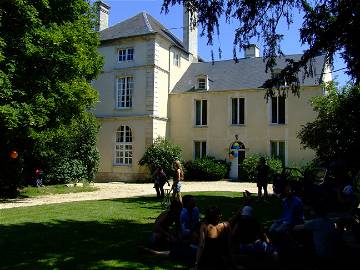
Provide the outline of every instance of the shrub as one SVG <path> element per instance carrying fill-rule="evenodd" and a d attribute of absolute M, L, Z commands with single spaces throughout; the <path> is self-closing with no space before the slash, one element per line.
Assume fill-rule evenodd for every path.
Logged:
<path fill-rule="evenodd" d="M 210 181 L 214 181 L 222 179 L 227 175 L 229 169 L 229 165 L 224 161 L 220 160 L 216 160 L 212 157 L 207 157 L 200 159 L 192 160 L 185 163 L 185 167 L 186 171 L 185 176 L 186 179 L 199 180 Z"/>
<path fill-rule="evenodd" d="M 35 160 L 41 160 L 34 166 L 42 168 L 44 172 L 43 178 L 44 183 L 51 184 L 85 181 L 93 181 L 98 168 L 99 158 L 99 154 L 96 145 L 98 125 L 94 116 L 89 113 L 85 113 L 80 119 L 74 120 L 69 124 L 53 133 L 44 134 L 49 138 L 40 140 L 37 145 L 37 155 L 35 155 Z"/>
<path fill-rule="evenodd" d="M 261 155 L 255 154 L 256 155 L 251 155 L 245 158 L 241 166 L 242 170 L 242 181 L 249 182 L 255 182 L 257 177 L 257 169 L 256 169 L 260 159 Z M 280 160 L 265 156 L 266 162 L 270 168 L 270 176 L 269 178 L 271 179 L 273 174 L 276 173 L 281 173 L 282 169 L 282 163 Z"/>
<path fill-rule="evenodd" d="M 139 165 L 143 166 L 147 166 L 152 174 L 155 170 L 157 166 L 161 166 L 166 174 L 168 178 L 174 174 L 173 164 L 176 159 L 181 160 L 181 153 L 182 151 L 180 146 L 172 143 L 165 138 L 158 137 L 151 146 L 148 147 L 139 162 Z"/>

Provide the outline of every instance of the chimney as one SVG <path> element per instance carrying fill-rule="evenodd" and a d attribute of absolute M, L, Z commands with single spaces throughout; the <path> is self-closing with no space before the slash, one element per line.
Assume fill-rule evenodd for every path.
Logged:
<path fill-rule="evenodd" d="M 187 51 L 192 54 L 193 58 L 197 60 L 198 56 L 198 31 L 197 22 L 194 26 L 194 22 L 198 21 L 197 20 L 197 15 L 195 12 L 191 17 L 191 13 L 187 11 L 186 7 L 184 5 L 183 10 L 183 40 L 184 46 Z"/>
<path fill-rule="evenodd" d="M 98 24 L 95 29 L 97 31 L 101 31 L 107 28 L 108 28 L 109 20 L 109 11 L 111 7 L 102 1 L 96 1 L 95 4 L 96 5 Z"/>
<path fill-rule="evenodd" d="M 244 47 L 245 52 L 244 55 L 245 58 L 249 58 L 260 57 L 259 48 L 254 44 L 249 44 L 248 46 Z"/>

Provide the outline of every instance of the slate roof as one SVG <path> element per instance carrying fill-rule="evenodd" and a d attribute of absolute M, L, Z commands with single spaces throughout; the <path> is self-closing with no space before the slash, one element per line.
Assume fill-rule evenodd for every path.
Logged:
<path fill-rule="evenodd" d="M 182 42 L 174 35 L 170 31 L 166 30 L 166 27 L 164 26 L 149 14 L 145 12 L 142 12 L 126 20 L 100 31 L 100 41 L 103 42 L 120 38 L 123 38 L 137 36 L 153 34 L 159 34 L 168 40 L 182 50 L 186 51 L 184 47 Z"/>
<path fill-rule="evenodd" d="M 207 75 L 209 80 L 209 91 L 239 90 L 244 89 L 257 89 L 261 87 L 265 81 L 271 77 L 271 73 L 265 73 L 265 63 L 262 57 L 255 58 L 249 58 L 239 59 L 238 64 L 231 60 L 211 62 L 192 63 L 188 69 L 174 87 L 172 93 L 176 93 L 194 91 L 198 76 Z M 315 76 L 307 78 L 307 76 L 303 82 L 303 72 L 299 73 L 300 84 L 303 86 L 309 86 L 320 85 L 322 78 L 321 74 L 322 74 L 325 63 L 325 55 L 321 55 L 314 58 L 313 64 L 313 68 Z M 285 67 L 287 58 L 298 60 L 301 58 L 302 54 L 297 54 L 293 55 L 288 55 L 277 59 L 277 68 L 281 69 Z"/>

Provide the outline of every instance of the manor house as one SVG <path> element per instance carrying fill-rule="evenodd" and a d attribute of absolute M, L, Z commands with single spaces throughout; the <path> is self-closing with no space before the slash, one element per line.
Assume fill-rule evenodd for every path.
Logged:
<path fill-rule="evenodd" d="M 183 18 L 183 39 L 180 40 L 153 17 L 145 11 L 108 28 L 109 6 L 100 1 L 99 16 L 100 20 L 99 29 L 101 44 L 98 50 L 104 58 L 104 66 L 102 72 L 93 85 L 99 92 L 100 100 L 94 111 L 100 123 L 98 146 L 101 155 L 98 180 L 111 180 L 136 181 L 149 177 L 147 169 L 137 164 L 147 147 L 158 137 L 165 137 L 182 147 L 184 160 L 189 160 L 209 156 L 226 160 L 231 163 L 230 178 L 238 178 L 241 161 L 247 156 L 253 154 L 271 155 L 280 158 L 285 165 L 310 161 L 314 156 L 314 151 L 302 149 L 297 134 L 303 124 L 314 119 L 316 115 L 309 101 L 312 97 L 323 94 L 322 82 L 331 80 L 331 73 L 325 62 L 325 56 L 321 55 L 313 59 L 313 69 L 315 76 L 303 79 L 299 73 L 301 84 L 300 98 L 291 94 L 286 97 L 276 96 L 267 101 L 264 97 L 266 91 L 261 85 L 273 75 L 265 72 L 265 64 L 256 45 L 251 45 L 245 49 L 245 56 L 236 63 L 232 60 L 209 62 L 203 61 L 198 54 L 198 29 L 192 26 L 189 14 L 184 11 Z M 276 70 L 281 70 L 285 65 L 285 58 L 297 60 L 302 56 L 297 54 L 278 58 Z"/>

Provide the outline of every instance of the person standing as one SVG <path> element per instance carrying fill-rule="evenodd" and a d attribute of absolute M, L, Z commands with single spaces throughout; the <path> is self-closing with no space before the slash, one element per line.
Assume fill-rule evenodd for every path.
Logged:
<path fill-rule="evenodd" d="M 257 179 L 258 197 L 261 198 L 262 196 L 262 188 L 264 191 L 264 197 L 266 198 L 268 195 L 267 189 L 269 174 L 270 169 L 268 165 L 267 166 L 266 161 L 264 157 L 260 157 L 259 163 L 257 167 Z"/>
<path fill-rule="evenodd" d="M 173 182 L 172 188 L 171 188 L 173 192 L 173 197 L 172 195 L 173 200 L 177 200 L 181 202 L 182 201 L 181 194 L 181 182 L 184 178 L 184 173 L 179 160 L 175 160 L 174 164 L 175 170 L 175 174 Z"/>
<path fill-rule="evenodd" d="M 156 191 L 158 199 L 159 198 L 164 198 L 164 188 L 163 188 L 166 182 L 170 187 L 170 184 L 167 179 L 167 177 L 161 166 L 157 166 L 153 175 L 154 181 L 154 187 Z"/>

